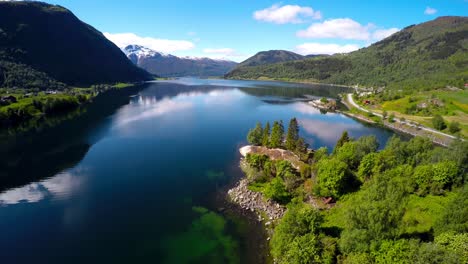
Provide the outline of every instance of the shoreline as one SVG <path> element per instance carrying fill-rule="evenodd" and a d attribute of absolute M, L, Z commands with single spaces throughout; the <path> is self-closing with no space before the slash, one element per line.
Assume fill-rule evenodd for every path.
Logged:
<path fill-rule="evenodd" d="M 266 261 L 263 263 L 274 263 L 274 262 L 270 253 L 269 242 L 273 234 L 274 227 L 277 223 L 284 215 L 287 209 L 282 205 L 264 197 L 262 193 L 249 190 L 248 185 L 249 181 L 243 171 L 241 176 L 237 178 L 230 184 L 226 188 L 222 193 L 227 207 L 235 213 L 245 217 L 253 228 L 260 228 L 259 233 L 264 234 L 256 239 L 257 245 L 261 251 L 257 257 Z M 245 151 L 248 146 L 240 147 L 241 159 L 239 165 L 241 167 L 247 152 Z"/>
<path fill-rule="evenodd" d="M 222 78 L 225 80 L 247 81 L 261 81 L 280 82 L 297 84 L 301 84 L 320 85 L 331 86 L 348 88 L 351 89 L 356 89 L 353 87 L 348 85 L 336 84 L 318 82 L 314 81 L 298 80 L 284 80 L 271 78 L 261 79 L 249 79 L 243 78 L 239 79 L 235 78 Z"/>
<path fill-rule="evenodd" d="M 358 120 L 364 122 L 374 125 L 378 125 L 396 132 L 398 132 L 415 137 L 416 136 L 421 136 L 429 138 L 433 143 L 444 147 L 448 147 L 454 140 L 458 140 L 453 136 L 444 134 L 440 132 L 436 133 L 432 132 L 432 129 L 423 126 L 411 125 L 407 121 L 403 122 L 396 119 L 394 123 L 384 120 L 381 123 L 364 116 L 364 115 L 356 113 L 352 113 L 348 111 L 337 111 L 337 112 Z M 350 102 L 351 98 L 351 94 L 347 94 L 342 102 L 348 109 L 356 108 L 360 111 L 362 111 L 359 107 L 355 107 L 354 102 Z M 372 114 L 378 117 L 382 118 L 382 116 L 366 110 L 367 112 Z M 439 135 L 439 137 L 436 136 Z"/>

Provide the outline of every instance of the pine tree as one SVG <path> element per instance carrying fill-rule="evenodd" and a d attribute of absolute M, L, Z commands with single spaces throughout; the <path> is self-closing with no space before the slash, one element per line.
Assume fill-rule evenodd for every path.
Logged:
<path fill-rule="evenodd" d="M 297 142 L 299 138 L 299 128 L 298 123 L 296 118 L 292 118 L 290 121 L 287 133 L 285 145 L 286 145 L 286 149 L 287 149 L 291 151 L 295 151 L 296 149 Z"/>
<path fill-rule="evenodd" d="M 260 122 L 257 122 L 256 126 L 255 128 L 250 130 L 247 136 L 247 141 L 248 139 L 249 144 L 256 145 L 260 145 L 262 144 L 262 140 L 263 132 L 262 126 Z"/>
<path fill-rule="evenodd" d="M 273 148 L 278 148 L 282 147 L 283 140 L 284 128 L 282 122 L 283 121 L 275 121 L 273 125 L 272 130 L 270 137 L 270 147 Z"/>
<path fill-rule="evenodd" d="M 334 154 L 337 150 L 338 149 L 345 144 L 345 143 L 350 141 L 350 139 L 348 135 L 348 132 L 346 131 L 344 131 L 341 136 L 339 140 L 337 142 L 335 147 L 333 151 Z"/>
<path fill-rule="evenodd" d="M 270 126 L 269 122 L 267 122 L 264 129 L 263 129 L 262 146 L 268 147 L 269 145 L 270 130 Z"/>
<path fill-rule="evenodd" d="M 295 152 L 300 156 L 307 154 L 307 150 L 309 146 L 304 140 L 303 138 L 299 138 L 296 143 L 296 145 Z"/>

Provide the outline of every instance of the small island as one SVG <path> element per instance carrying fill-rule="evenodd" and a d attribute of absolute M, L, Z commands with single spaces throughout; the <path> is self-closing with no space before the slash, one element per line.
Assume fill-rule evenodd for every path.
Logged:
<path fill-rule="evenodd" d="M 241 158 L 240 165 L 245 174 L 235 187 L 228 191 L 230 201 L 248 211 L 254 212 L 265 227 L 271 255 L 276 263 L 391 263 L 440 263 L 465 263 L 468 259 L 466 248 L 468 241 L 466 222 L 468 197 L 467 178 L 468 146 L 466 142 L 456 141 L 447 148 L 437 147 L 427 138 L 415 137 L 406 142 L 394 135 L 381 150 L 376 136 L 364 136 L 353 140 L 345 130 L 332 151 L 324 147 L 312 151 L 299 135 L 298 119 L 292 118 L 286 133 L 282 121 L 275 121 L 270 131 L 270 123 L 263 125 L 259 122 L 247 135 L 248 145 L 240 148 Z"/>

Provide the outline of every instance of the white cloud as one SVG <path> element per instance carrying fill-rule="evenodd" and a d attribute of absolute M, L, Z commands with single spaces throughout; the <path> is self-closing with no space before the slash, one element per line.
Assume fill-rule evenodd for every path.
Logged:
<path fill-rule="evenodd" d="M 306 43 L 296 46 L 295 51 L 296 52 L 303 55 L 318 54 L 327 54 L 329 55 L 337 53 L 346 53 L 354 51 L 359 49 L 360 47 L 358 45 L 352 44 L 343 45 L 333 44 L 311 43 Z"/>
<path fill-rule="evenodd" d="M 278 24 L 295 23 L 302 23 L 304 18 L 321 19 L 322 16 L 320 11 L 315 11 L 310 7 L 303 7 L 296 5 L 286 5 L 282 6 L 279 4 L 275 4 L 270 7 L 262 10 L 255 11 L 253 15 L 254 19 L 261 21 L 274 23 Z"/>
<path fill-rule="evenodd" d="M 426 8 L 424 12 L 424 14 L 428 15 L 432 15 L 437 13 L 438 10 L 430 7 L 429 6 L 427 7 Z"/>
<path fill-rule="evenodd" d="M 338 19 L 332 19 L 319 23 L 315 23 L 305 30 L 298 31 L 296 35 L 303 38 L 338 38 L 343 39 L 364 40 L 368 40 L 370 36 L 369 30 L 374 27 L 371 23 L 365 26 L 349 18 L 340 18 Z"/>
<path fill-rule="evenodd" d="M 382 29 L 377 29 L 375 25 L 371 23 L 364 25 L 349 18 L 339 18 L 337 19 L 332 19 L 319 23 L 314 23 L 308 29 L 297 31 L 296 36 L 304 38 L 331 38 L 352 40 L 371 41 L 378 41 L 400 30 L 398 28 Z"/>
<path fill-rule="evenodd" d="M 375 41 L 381 40 L 388 37 L 393 34 L 399 31 L 399 29 L 397 28 L 391 28 L 389 29 L 380 29 L 373 32 L 372 37 Z"/>
<path fill-rule="evenodd" d="M 118 33 L 114 34 L 105 32 L 104 36 L 121 48 L 131 44 L 135 44 L 143 46 L 157 51 L 164 52 L 168 53 L 177 51 L 190 50 L 195 47 L 194 43 L 186 40 L 174 40 L 162 39 L 147 37 L 142 37 L 137 35 L 133 33 Z"/>

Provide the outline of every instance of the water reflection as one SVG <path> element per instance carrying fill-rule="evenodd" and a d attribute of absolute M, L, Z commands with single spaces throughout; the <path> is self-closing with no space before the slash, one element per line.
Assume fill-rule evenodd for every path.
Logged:
<path fill-rule="evenodd" d="M 361 126 L 357 123 L 347 123 L 335 122 L 335 123 L 318 120 L 304 119 L 299 119 L 298 121 L 300 126 L 309 134 L 313 135 L 319 138 L 321 141 L 330 145 L 333 145 L 336 141 L 341 135 L 343 131 L 348 130 L 352 135 L 352 130 L 357 129 Z"/>
<path fill-rule="evenodd" d="M 155 97 L 148 98 L 140 97 L 137 103 L 142 106 L 141 112 L 136 113 L 132 111 L 130 112 L 121 112 L 117 117 L 117 126 L 125 125 L 132 122 L 144 120 L 168 114 L 172 112 L 181 111 L 187 110 L 193 106 L 193 104 L 189 102 L 180 102 L 172 100 L 167 98 L 157 101 Z"/>
<path fill-rule="evenodd" d="M 56 200 L 61 200 L 66 199 L 73 193 L 79 189 L 85 178 L 83 174 L 77 170 L 75 173 L 67 172 L 60 173 L 56 176 L 49 179 L 38 182 L 36 182 L 20 187 L 8 190 L 0 194 L 0 206 L 10 205 L 20 203 L 33 203 L 38 202 L 46 198 L 50 198 Z"/>

